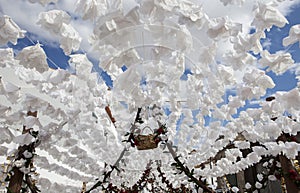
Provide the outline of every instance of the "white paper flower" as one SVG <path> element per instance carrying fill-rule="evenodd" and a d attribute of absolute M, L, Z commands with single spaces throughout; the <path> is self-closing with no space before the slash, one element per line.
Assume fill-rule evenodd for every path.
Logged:
<path fill-rule="evenodd" d="M 277 180 L 276 176 L 273 175 L 269 175 L 268 178 L 270 181 L 276 181 Z"/>
<path fill-rule="evenodd" d="M 287 92 L 278 92 L 277 97 L 280 103 L 287 109 L 291 109 L 300 110 L 300 94 L 299 89 L 295 88 Z"/>
<path fill-rule="evenodd" d="M 262 158 L 256 154 L 258 153 L 253 152 L 251 153 L 246 157 L 248 157 L 250 162 L 252 163 L 256 163 Z"/>
<path fill-rule="evenodd" d="M 252 187 L 250 183 L 248 181 L 245 185 L 246 190 L 247 189 L 250 189 Z"/>
<path fill-rule="evenodd" d="M 44 6 L 52 2 L 53 3 L 55 3 L 59 0 L 27 0 L 32 3 L 37 3 L 37 2 Z"/>
<path fill-rule="evenodd" d="M 259 181 L 262 181 L 263 177 L 263 175 L 261 174 L 257 174 L 257 177 Z"/>
<path fill-rule="evenodd" d="M 24 166 L 24 165 L 26 161 L 27 160 L 21 159 L 20 160 L 16 160 L 14 163 L 15 166 L 19 168 Z"/>
<path fill-rule="evenodd" d="M 238 188 L 235 186 L 231 188 L 232 191 L 236 193 L 239 191 L 239 188 Z"/>
<path fill-rule="evenodd" d="M 28 128 L 32 128 L 37 122 L 38 124 L 38 118 L 36 117 L 31 116 L 27 116 L 23 118 L 25 119 L 24 126 L 26 126 Z"/>
<path fill-rule="evenodd" d="M 242 29 L 242 25 L 237 23 L 234 23 L 228 20 L 228 18 L 221 17 L 223 18 L 218 18 L 211 20 L 211 26 L 207 32 L 207 33 L 210 38 L 218 38 L 232 36 L 236 36 Z"/>
<path fill-rule="evenodd" d="M 10 82 L 2 81 L 4 80 L 0 79 L 1 81 L 1 85 L 3 85 L 3 89 L 4 93 L 9 93 L 7 94 L 14 93 L 20 90 L 21 88 L 14 84 Z"/>
<path fill-rule="evenodd" d="M 296 25 L 295 25 L 291 27 L 289 32 L 289 36 L 284 38 L 282 42 L 284 46 L 287 46 L 295 43 L 300 40 L 300 24 Z"/>
<path fill-rule="evenodd" d="M 22 167 L 18 169 L 25 174 L 26 174 L 30 173 L 30 169 L 25 167 Z"/>
<path fill-rule="evenodd" d="M 28 159 L 28 158 L 32 158 L 33 154 L 27 150 L 23 152 L 24 157 Z"/>
<path fill-rule="evenodd" d="M 33 46 L 29 46 L 22 49 L 22 51 L 18 54 L 16 58 L 19 60 L 20 60 L 20 64 L 27 68 L 35 69 L 39 72 L 41 73 L 47 71 L 48 69 L 47 57 L 44 51 L 39 43 L 37 43 L 37 44 Z"/>
<path fill-rule="evenodd" d="M 17 43 L 17 39 L 22 38 L 26 37 L 25 36 L 26 31 L 20 29 L 20 28 L 9 16 L 5 15 L 1 17 L 0 18 L 0 45 L 6 44 L 9 42 L 13 43 L 15 46 Z"/>
<path fill-rule="evenodd" d="M 66 71 L 67 70 L 60 69 L 56 69 L 58 70 L 53 70 L 49 76 L 48 77 L 48 82 L 49 82 L 55 85 L 62 83 L 63 83 L 64 80 L 65 82 L 70 75 L 71 74 Z"/>
<path fill-rule="evenodd" d="M 64 11 L 60 10 L 50 10 L 52 11 L 45 12 L 41 12 L 39 15 L 39 17 L 37 23 L 38 24 L 40 25 L 51 33 L 56 34 L 54 35 L 59 35 L 63 24 L 69 24 L 70 22 L 71 17 Z"/>
<path fill-rule="evenodd" d="M 16 64 L 16 60 L 14 58 L 14 53 L 12 48 L 7 48 L 5 49 L 0 49 L 0 56 L 1 60 L 0 63 L 0 67 L 3 67 L 12 66 Z"/>
<path fill-rule="evenodd" d="M 63 50 L 66 55 L 72 54 L 71 53 L 72 51 L 76 51 L 79 49 L 82 38 L 80 37 L 78 32 L 69 24 L 67 24 L 63 23 L 60 32 L 61 38 L 60 40 L 61 46 L 60 46 Z"/>
<path fill-rule="evenodd" d="M 103 1 L 87 0 L 77 0 L 76 5 L 76 12 L 77 12 L 81 14 L 83 19 L 85 20 L 88 19 L 95 19 L 97 16 L 102 15 L 108 10 L 106 10 L 107 2 Z"/>
<path fill-rule="evenodd" d="M 223 6 L 232 5 L 240 5 L 240 6 L 244 4 L 245 0 L 219 0 L 225 5 Z"/>
<path fill-rule="evenodd" d="M 19 144 L 20 146 L 27 145 L 28 145 L 35 141 L 35 139 L 31 134 L 27 133 L 25 134 L 23 134 L 18 136 L 13 139 L 13 142 Z"/>
<path fill-rule="evenodd" d="M 261 189 L 262 188 L 262 184 L 258 182 L 257 183 L 256 181 L 255 186 L 257 189 Z"/>
<path fill-rule="evenodd" d="M 276 54 L 270 54 L 267 50 L 263 50 L 265 51 L 261 52 L 261 58 L 259 61 L 260 64 L 264 66 L 268 67 L 267 71 L 272 71 L 276 73 L 277 74 L 281 74 L 285 72 L 290 67 L 294 64 L 294 61 L 290 53 L 285 53 L 281 51 L 274 53 Z"/>
<path fill-rule="evenodd" d="M 264 29 L 270 30 L 270 28 L 274 25 L 279 26 L 277 27 L 282 27 L 286 24 L 288 23 L 287 19 L 276 9 L 272 3 L 266 4 L 262 2 L 258 2 L 258 4 L 255 10 L 254 11 L 256 14 L 255 18 L 252 23 L 255 27 L 256 26 L 259 30 L 264 31 Z"/>
<path fill-rule="evenodd" d="M 73 54 L 75 55 L 70 55 L 70 59 L 69 62 L 76 71 L 76 74 L 80 77 L 85 78 L 83 79 L 88 79 L 90 77 L 93 66 L 93 65 L 88 59 L 86 55 L 80 54 Z"/>

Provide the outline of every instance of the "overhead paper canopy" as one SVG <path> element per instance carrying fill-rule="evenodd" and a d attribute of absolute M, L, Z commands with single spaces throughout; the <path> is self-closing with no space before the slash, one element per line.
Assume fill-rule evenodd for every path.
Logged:
<path fill-rule="evenodd" d="M 32 29 L 25 26 L 20 18 L 3 15 L 0 19 L 0 73 L 0 134 L 0 162 L 4 164 L 0 178 L 3 187 L 14 188 L 10 182 L 25 174 L 26 184 L 32 193 L 34 186 L 43 192 L 98 192 L 102 190 L 112 191 L 113 187 L 142 191 L 141 187 L 156 191 L 167 191 L 171 188 L 186 188 L 194 191 L 198 188 L 208 192 L 217 192 L 221 178 L 242 172 L 261 162 L 262 158 L 267 158 L 266 167 L 281 156 L 291 161 L 298 155 L 299 143 L 281 138 L 296 136 L 300 130 L 299 119 L 300 100 L 298 80 L 294 69 L 297 84 L 289 91 L 276 91 L 276 77 L 283 74 L 296 65 L 291 53 L 282 51 L 272 52 L 261 43 L 272 26 L 283 27 L 289 22 L 279 10 L 280 6 L 287 5 L 280 1 L 276 4 L 258 1 L 228 0 L 212 1 L 217 10 L 213 13 L 206 1 L 158 0 L 78 0 L 75 4 L 64 1 L 29 0 L 32 4 L 22 1 L 24 8 L 31 7 L 36 8 L 30 16 L 35 18 Z M 286 47 L 299 41 L 298 24 L 290 28 L 289 35 L 282 40 Z M 59 50 L 67 63 L 67 69 L 62 69 L 64 62 L 56 64 L 50 57 L 63 57 L 51 53 L 52 49 Z M 242 184 L 252 192 L 261 185 L 259 179 L 257 184 Z M 230 11 L 235 9 L 245 11 L 243 18 Z M 226 185 L 222 186 L 236 193 L 242 186 L 231 187 Z M 49 63 L 55 64 L 57 69 L 48 68 Z M 160 190 L 140 184 L 151 184 Z M 264 178 L 274 179 L 271 173 Z M 30 45 L 21 45 L 29 39 Z M 273 98 L 265 100 L 271 93 Z M 22 171 L 15 175 L 11 173 L 16 171 Z M 28 34 L 19 26 L 24 26 Z M 223 16 L 218 10 L 227 14 Z M 36 180 L 37 186 L 31 184 Z M 4 11 L 6 3 L 2 3 Z"/>

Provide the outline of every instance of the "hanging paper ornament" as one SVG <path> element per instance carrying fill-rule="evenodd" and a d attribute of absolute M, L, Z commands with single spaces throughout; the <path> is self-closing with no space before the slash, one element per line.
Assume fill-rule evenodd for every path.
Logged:
<path fill-rule="evenodd" d="M 3 88 L 4 94 L 7 94 L 14 93 L 20 90 L 21 88 L 17 86 L 16 85 L 9 82 L 4 81 L 1 79 L 0 78 L 1 82 L 2 86 L 3 84 Z"/>
<path fill-rule="evenodd" d="M 16 64 L 16 60 L 14 58 L 14 53 L 12 48 L 8 48 L 4 49 L 0 49 L 0 56 L 1 60 L 0 63 L 0 67 L 10 67 Z"/>
<path fill-rule="evenodd" d="M 300 110 L 300 94 L 299 89 L 295 88 L 295 89 L 290 90 L 292 91 L 278 93 L 276 97 L 280 103 L 281 104 L 286 108 L 284 109 L 291 109 Z"/>
<path fill-rule="evenodd" d="M 263 2 L 258 2 L 256 9 L 254 9 L 255 17 L 252 23 L 252 25 L 256 26 L 257 29 L 261 31 L 265 31 L 263 30 L 266 29 L 269 31 L 273 25 L 280 27 L 284 27 L 284 25 L 288 23 L 287 19 L 275 8 L 273 2 L 271 2 L 267 4 Z"/>
<path fill-rule="evenodd" d="M 219 0 L 225 5 L 223 6 L 232 5 L 239 5 L 240 6 L 244 4 L 245 0 Z"/>
<path fill-rule="evenodd" d="M 61 45 L 60 46 L 63 50 L 66 55 L 72 54 L 71 53 L 72 51 L 76 51 L 80 48 L 80 44 L 82 39 L 79 35 L 79 33 L 69 24 L 67 24 L 63 23 L 61 28 L 60 33 L 61 37 L 60 42 Z"/>
<path fill-rule="evenodd" d="M 278 75 L 282 74 L 288 70 L 294 63 L 294 61 L 290 53 L 281 52 L 277 52 L 274 54 L 270 54 L 267 50 L 263 50 L 265 51 L 261 52 L 261 58 L 259 61 L 260 64 L 265 67 L 265 66 L 268 67 L 267 71 L 272 71 L 276 73 Z"/>
<path fill-rule="evenodd" d="M 31 134 L 27 133 L 20 135 L 14 138 L 13 141 L 15 143 L 21 146 L 26 145 L 28 145 L 35 141 L 35 139 Z"/>
<path fill-rule="evenodd" d="M 9 42 L 13 43 L 15 46 L 17 43 L 17 39 L 22 38 L 26 37 L 25 36 L 26 31 L 20 29 L 20 28 L 9 16 L 5 15 L 1 17 L 0 18 L 0 45 L 3 45 L 8 43 Z"/>
<path fill-rule="evenodd" d="M 39 43 L 36 44 L 36 45 L 23 48 L 21 52 L 17 55 L 16 60 L 17 58 L 20 62 L 20 64 L 27 68 L 35 69 L 36 70 L 41 73 L 46 71 L 49 69 L 47 61 L 47 57 L 44 51 Z"/>
<path fill-rule="evenodd" d="M 9 129 L 9 128 L 1 126 L 0 125 L 0 130 L 1 134 L 0 139 L 0 143 L 3 144 L 6 142 L 6 143 L 10 143 L 12 140 L 14 136 L 13 134 Z M 2 155 L 4 155 L 3 153 Z"/>
<path fill-rule="evenodd" d="M 295 25 L 291 27 L 289 32 L 289 36 L 285 37 L 282 42 L 283 45 L 286 46 L 296 43 L 298 41 L 300 41 L 300 24 L 296 25 Z"/>
<path fill-rule="evenodd" d="M 91 74 L 93 66 L 93 65 L 89 60 L 86 55 L 82 54 L 73 54 L 75 55 L 70 55 L 70 60 L 68 61 L 69 63 L 75 71 L 77 75 L 81 78 L 88 79 Z"/>
<path fill-rule="evenodd" d="M 59 0 L 27 0 L 31 3 L 39 3 L 44 6 L 50 3 L 55 3 Z"/>
<path fill-rule="evenodd" d="M 60 34 L 63 23 L 67 24 L 71 23 L 70 22 L 71 17 L 64 11 L 60 10 L 51 10 L 47 12 L 42 12 L 39 14 L 37 24 L 41 25 L 42 27 L 51 33 L 55 34 L 53 35 L 58 35 Z"/>

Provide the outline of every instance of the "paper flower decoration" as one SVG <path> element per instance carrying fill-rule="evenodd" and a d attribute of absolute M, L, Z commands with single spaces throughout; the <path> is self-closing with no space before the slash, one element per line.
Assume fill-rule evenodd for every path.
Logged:
<path fill-rule="evenodd" d="M 0 56 L 1 60 L 0 63 L 0 67 L 6 67 L 14 65 L 16 62 L 16 60 L 14 60 L 14 53 L 12 48 L 7 48 L 5 49 L 0 49 Z"/>
<path fill-rule="evenodd" d="M 57 35 L 60 33 L 63 23 L 67 24 L 71 23 L 70 22 L 71 17 L 65 12 L 61 10 L 50 10 L 52 11 L 44 12 L 40 13 L 38 19 L 37 24 L 41 25 L 42 27 L 55 35 Z"/>
<path fill-rule="evenodd" d="M 260 64 L 264 66 L 268 67 L 267 71 L 272 71 L 276 73 L 277 74 L 281 74 L 283 73 L 290 67 L 294 64 L 294 61 L 290 53 L 278 52 L 274 54 L 270 54 L 267 50 L 265 50 L 261 53 L 261 57 L 262 57 L 259 61 Z"/>
<path fill-rule="evenodd" d="M 22 38 L 26 37 L 25 36 L 26 31 L 20 29 L 20 28 L 9 16 L 5 15 L 1 17 L 0 18 L 0 45 L 6 44 L 9 42 L 14 43 L 12 44 L 17 44 L 17 39 Z"/>
<path fill-rule="evenodd" d="M 14 138 L 13 141 L 15 143 L 21 146 L 26 145 L 28 145 L 35 141 L 35 139 L 31 134 L 27 133 L 20 135 Z"/>
<path fill-rule="evenodd" d="M 295 43 L 300 40 L 300 24 L 296 25 L 295 25 L 291 27 L 289 32 L 289 36 L 284 38 L 282 42 L 284 46 L 287 46 Z"/>
<path fill-rule="evenodd" d="M 25 47 L 17 56 L 16 58 L 20 61 L 20 64 L 27 68 L 35 69 L 39 72 L 41 73 L 47 71 L 48 69 L 47 57 L 44 51 L 39 43 L 35 44 L 37 45 Z"/>
<path fill-rule="evenodd" d="M 280 27 L 284 27 L 284 25 L 288 23 L 287 19 L 275 8 L 274 4 L 270 3 L 266 4 L 262 2 L 258 2 L 256 9 L 255 8 L 254 13 L 256 13 L 256 15 L 252 23 L 252 25 L 256 26 L 258 29 L 259 30 L 264 31 L 264 29 L 270 30 L 273 25 Z"/>
<path fill-rule="evenodd" d="M 34 3 L 39 3 L 44 6 L 52 2 L 53 3 L 55 3 L 59 0 L 28 0 L 29 2 Z"/>

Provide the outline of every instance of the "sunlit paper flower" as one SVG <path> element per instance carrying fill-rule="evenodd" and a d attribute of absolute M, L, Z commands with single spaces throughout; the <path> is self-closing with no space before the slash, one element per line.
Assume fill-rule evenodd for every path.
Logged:
<path fill-rule="evenodd" d="M 15 46 L 17 43 L 17 39 L 22 38 L 26 37 L 25 36 L 26 31 L 20 29 L 19 27 L 9 16 L 5 15 L 1 17 L 0 18 L 0 43 L 1 45 L 6 44 L 9 42 L 13 43 Z"/>
<path fill-rule="evenodd" d="M 66 55 L 72 54 L 71 53 L 72 51 L 76 51 L 79 49 L 82 38 L 80 37 L 78 32 L 69 24 L 67 24 L 63 23 L 60 33 L 61 37 L 60 44 L 61 42 L 61 47 Z"/>
<path fill-rule="evenodd" d="M 27 158 L 27 159 L 32 157 L 34 155 L 32 153 L 27 150 L 23 152 L 24 157 Z"/>
<path fill-rule="evenodd" d="M 256 188 L 258 189 L 262 188 L 262 184 L 258 182 L 256 182 L 255 185 Z"/>
<path fill-rule="evenodd" d="M 272 3 L 267 4 L 260 2 L 258 2 L 258 4 L 255 10 L 254 11 L 256 14 L 255 18 L 252 23 L 255 26 L 260 30 L 264 31 L 264 29 L 270 30 L 270 28 L 274 25 L 279 27 L 283 27 L 284 25 L 288 23 L 287 19 L 276 9 Z"/>
<path fill-rule="evenodd" d="M 14 163 L 15 166 L 20 168 L 21 167 L 25 164 L 26 160 L 22 159 L 18 160 L 17 159 Z"/>
<path fill-rule="evenodd" d="M 0 49 L 0 56 L 1 60 L 0 63 L 0 67 L 14 66 L 12 65 L 16 64 L 16 60 L 14 58 L 14 53 L 12 48 L 8 48 L 4 49 Z"/>
<path fill-rule="evenodd" d="M 13 142 L 20 145 L 20 146 L 27 145 L 28 145 L 35 141 L 35 139 L 31 134 L 27 133 L 25 134 L 23 134 L 18 136 L 13 139 Z"/>
<path fill-rule="evenodd" d="M 269 175 L 268 178 L 270 181 L 276 181 L 277 180 L 276 176 L 273 175 Z"/>
<path fill-rule="evenodd" d="M 55 3 L 59 0 L 27 0 L 32 3 L 37 3 L 37 2 L 44 6 L 52 2 Z"/>
<path fill-rule="evenodd" d="M 57 35 L 60 33 L 63 23 L 67 24 L 71 23 L 70 22 L 71 17 L 64 11 L 60 10 L 50 10 L 52 11 L 45 12 L 41 12 L 39 15 L 38 19 L 37 24 L 41 25 L 41 26 L 51 33 Z"/>
<path fill-rule="evenodd" d="M 266 50 L 264 50 L 261 54 L 261 58 L 259 61 L 260 64 L 266 67 L 268 67 L 267 71 L 272 71 L 276 73 L 277 74 L 281 74 L 283 73 L 290 67 L 294 64 L 294 59 L 293 61 L 292 57 L 290 53 L 278 52 L 274 53 L 276 54 L 271 54 Z"/>
<path fill-rule="evenodd" d="M 287 46 L 295 43 L 300 40 L 300 24 L 296 25 L 295 25 L 291 27 L 289 32 L 289 36 L 284 38 L 282 43 L 283 43 L 284 46 Z"/>
<path fill-rule="evenodd" d="M 44 51 L 39 43 L 35 44 L 37 45 L 25 47 L 17 56 L 16 58 L 19 60 L 20 60 L 20 64 L 27 68 L 35 69 L 41 73 L 47 70 L 48 70 L 48 68 L 47 57 Z"/>
<path fill-rule="evenodd" d="M 247 189 L 250 189 L 252 187 L 250 183 L 248 181 L 245 185 L 246 190 Z"/>

